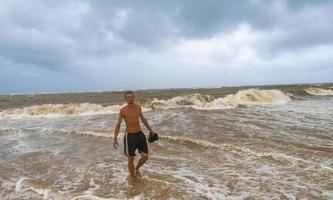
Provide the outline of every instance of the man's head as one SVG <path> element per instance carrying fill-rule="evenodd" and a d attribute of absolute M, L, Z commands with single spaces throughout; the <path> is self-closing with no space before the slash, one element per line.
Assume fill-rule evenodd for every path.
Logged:
<path fill-rule="evenodd" d="M 124 98 L 127 102 L 129 104 L 134 104 L 135 96 L 133 92 L 132 91 L 128 91 L 124 93 Z"/>

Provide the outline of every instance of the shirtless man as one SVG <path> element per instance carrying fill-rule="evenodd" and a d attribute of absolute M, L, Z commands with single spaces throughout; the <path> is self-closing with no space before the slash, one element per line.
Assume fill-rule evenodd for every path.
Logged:
<path fill-rule="evenodd" d="M 139 117 L 143 123 L 150 132 L 151 135 L 155 133 L 151 128 L 142 113 L 141 106 L 134 103 L 135 96 L 132 91 L 127 91 L 124 95 L 125 100 L 127 101 L 127 105 L 120 110 L 119 116 L 115 126 L 113 143 L 113 147 L 116 149 L 118 145 L 117 137 L 119 133 L 121 122 L 122 122 L 123 117 L 126 123 L 126 130 L 124 138 L 124 152 L 128 159 L 128 167 L 130 174 L 132 178 L 137 178 L 137 176 L 142 176 L 139 169 L 148 159 L 148 148 L 146 140 L 146 137 L 142 131 L 141 132 Z M 134 169 L 134 159 L 136 148 L 141 155 L 141 157 L 138 162 Z"/>

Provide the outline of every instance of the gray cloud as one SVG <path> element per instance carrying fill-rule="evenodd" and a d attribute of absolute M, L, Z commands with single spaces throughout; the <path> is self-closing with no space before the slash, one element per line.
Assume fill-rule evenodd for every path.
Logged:
<path fill-rule="evenodd" d="M 9 79 L 1 79 L 0 84 L 8 87 L 1 91 L 13 91 L 66 90 L 71 87 L 75 90 L 112 89 L 162 87 L 183 87 L 216 86 L 232 84 L 279 83 L 333 81 L 327 74 L 332 72 L 332 63 L 329 59 L 333 51 L 333 5 L 333 1 L 289 1 L 285 0 L 275 1 L 271 0 L 229 1 L 225 0 L 145 1 L 92 0 L 58 1 L 6 1 L 0 2 L 0 73 L 10 77 L 18 74 L 20 84 Z M 257 77 L 258 73 L 265 74 L 265 78 Z"/>

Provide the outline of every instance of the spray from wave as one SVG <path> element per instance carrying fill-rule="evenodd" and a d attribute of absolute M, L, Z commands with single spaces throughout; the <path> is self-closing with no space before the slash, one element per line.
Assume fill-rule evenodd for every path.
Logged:
<path fill-rule="evenodd" d="M 211 95 L 195 94 L 180 96 L 165 100 L 161 100 L 155 98 L 151 100 L 149 99 L 140 103 L 144 111 L 159 109 L 168 109 L 184 107 L 189 107 L 194 109 L 203 110 L 230 109 L 239 107 L 241 105 L 275 105 L 289 102 L 291 98 L 279 90 L 270 90 L 248 89 L 239 91 L 235 94 L 230 94 L 225 97 L 215 98 Z M 125 105 L 116 105 L 104 106 L 96 104 L 86 103 L 82 103 L 80 104 L 46 104 L 14 109 L 8 109 L 0 112 L 0 117 L 21 118 L 35 116 L 50 117 L 73 116 L 107 114 L 112 114 L 120 112 L 118 111 Z"/>
<path fill-rule="evenodd" d="M 333 95 L 333 87 L 322 88 L 318 87 L 312 87 L 305 89 L 306 92 L 311 95 L 322 96 L 326 96 Z"/>

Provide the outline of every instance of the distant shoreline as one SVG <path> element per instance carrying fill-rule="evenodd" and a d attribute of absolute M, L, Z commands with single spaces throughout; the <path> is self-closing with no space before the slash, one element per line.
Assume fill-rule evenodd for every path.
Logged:
<path fill-rule="evenodd" d="M 290 86 L 333 86 L 333 82 L 329 83 L 310 83 L 288 84 L 280 84 L 250 85 L 228 86 L 223 86 L 219 87 L 215 86 L 207 87 L 195 87 L 173 88 L 159 88 L 141 89 L 131 90 L 136 92 L 149 91 L 159 91 L 163 90 L 167 91 L 174 90 L 187 90 L 208 89 L 232 89 L 239 88 L 237 89 L 254 88 L 262 88 L 260 89 L 270 88 L 274 87 L 275 88 Z M 119 90 L 106 90 L 84 91 L 79 91 L 57 92 L 30 92 L 24 93 L 26 92 L 6 93 L 0 93 L 0 96 L 4 96 L 8 95 L 12 96 L 17 95 L 42 95 L 63 94 L 70 94 L 91 93 L 107 93 L 112 92 L 116 93 L 119 92 L 123 92 L 130 89 L 121 89 Z"/>

